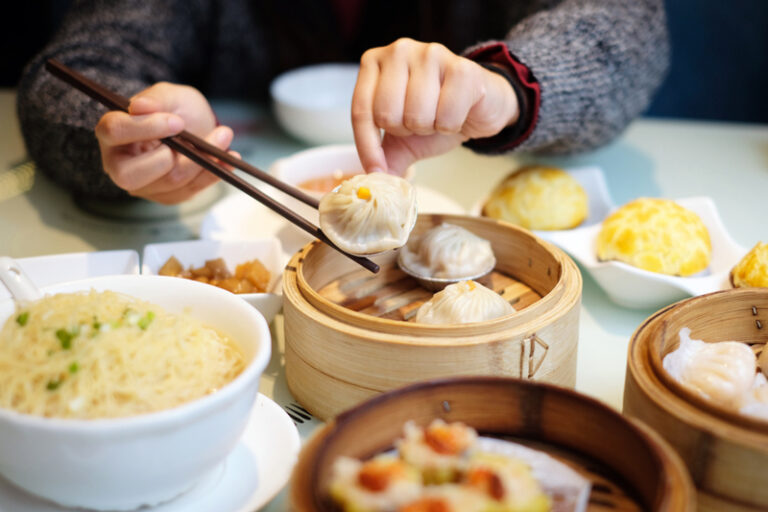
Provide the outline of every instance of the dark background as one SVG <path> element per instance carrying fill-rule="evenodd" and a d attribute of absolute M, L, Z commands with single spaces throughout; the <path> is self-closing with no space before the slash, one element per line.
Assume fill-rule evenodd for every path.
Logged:
<path fill-rule="evenodd" d="M 669 74 L 648 111 L 648 116 L 768 123 L 768 0 L 666 0 L 673 55 Z M 71 0 L 28 0 L 24 2 L 10 2 L 0 20 L 0 87 L 13 87 L 18 80 L 22 67 L 45 43 L 55 29 Z"/>

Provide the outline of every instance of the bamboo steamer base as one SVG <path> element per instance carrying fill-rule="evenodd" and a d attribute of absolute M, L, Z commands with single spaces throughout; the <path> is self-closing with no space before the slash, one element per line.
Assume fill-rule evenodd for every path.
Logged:
<path fill-rule="evenodd" d="M 643 425 L 628 419 L 601 403 L 572 391 L 544 384 L 512 379 L 469 377 L 421 383 L 387 393 L 363 403 L 339 416 L 317 432 L 304 447 L 294 470 L 291 485 L 291 510 L 298 512 L 325 512 L 335 509 L 328 503 L 326 491 L 332 463 L 340 454 L 365 459 L 392 448 L 393 440 L 401 435 L 403 422 L 411 420 L 424 426 L 437 416 L 447 421 L 461 421 L 476 428 L 483 435 L 513 441 L 544 452 L 568 465 L 591 482 L 592 487 L 587 510 L 591 512 L 625 511 L 690 512 L 694 510 L 695 495 L 693 486 L 681 460 L 659 436 Z"/>
<path fill-rule="evenodd" d="M 421 215 L 413 232 L 422 232 L 442 222 L 457 224 L 490 241 L 497 259 L 497 269 L 479 281 L 497 292 L 517 309 L 515 314 L 485 322 L 447 326 L 420 324 L 413 321 L 418 307 L 433 295 L 396 267 L 397 252 L 391 251 L 373 258 L 382 269 L 375 275 L 361 269 L 324 244 L 312 242 L 294 256 L 286 268 L 283 279 L 287 382 L 290 390 L 301 404 L 320 419 L 326 420 L 373 395 L 419 381 L 458 375 L 485 375 L 517 377 L 550 382 L 569 387 L 575 386 L 581 277 L 576 265 L 560 249 L 515 226 L 490 219 L 444 215 Z"/>
<path fill-rule="evenodd" d="M 716 512 L 754 512 L 768 510 L 768 423 L 749 419 L 732 412 L 722 410 L 687 391 L 669 377 L 661 366 L 661 358 L 678 345 L 678 332 L 683 327 L 691 328 L 691 338 L 712 342 L 732 340 L 750 343 L 765 343 L 768 339 L 768 289 L 730 289 L 682 301 L 653 315 L 636 330 L 630 342 L 624 400 L 624 412 L 643 421 L 662 435 L 678 452 L 686 464 L 699 491 L 699 510 Z"/>

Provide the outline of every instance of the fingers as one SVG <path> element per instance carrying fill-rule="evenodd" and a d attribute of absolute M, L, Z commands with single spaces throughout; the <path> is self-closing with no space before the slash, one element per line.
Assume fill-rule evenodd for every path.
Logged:
<path fill-rule="evenodd" d="M 134 155 L 111 148 L 106 150 L 102 148 L 102 159 L 104 170 L 116 185 L 132 194 L 136 191 L 140 190 L 167 175 L 176 164 L 176 156 L 170 148 L 161 144 L 153 150 L 147 151 Z"/>
<path fill-rule="evenodd" d="M 353 95 L 351 111 L 354 138 L 362 166 L 368 172 L 387 170 L 387 163 L 381 145 L 380 131 L 374 120 L 373 104 L 379 76 L 379 65 L 375 54 L 370 50 L 363 55 L 357 80 Z"/>
<path fill-rule="evenodd" d="M 473 82 L 472 70 L 467 67 L 476 65 L 470 61 L 463 59 L 446 68 L 435 115 L 435 131 L 444 134 L 455 134 L 460 133 L 472 107 L 477 100 L 478 92 Z"/>
<path fill-rule="evenodd" d="M 410 64 L 403 116 L 403 125 L 409 133 L 420 135 L 428 135 L 435 132 L 435 124 L 436 112 L 441 89 L 442 61 L 444 57 L 442 45 L 432 44 L 422 47 Z"/>
<path fill-rule="evenodd" d="M 145 141 L 155 140 L 176 135 L 184 129 L 185 123 L 180 116 L 168 113 L 161 113 L 133 116 L 125 112 L 111 111 L 103 115 L 95 128 L 95 134 L 100 143 L 104 147 L 118 146 Z"/>

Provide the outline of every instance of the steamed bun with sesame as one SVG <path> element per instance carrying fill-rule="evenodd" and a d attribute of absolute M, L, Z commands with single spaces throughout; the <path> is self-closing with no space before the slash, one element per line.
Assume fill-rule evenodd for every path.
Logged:
<path fill-rule="evenodd" d="M 584 221 L 588 214 L 588 197 L 581 185 L 568 173 L 557 168 L 538 166 L 528 166 L 520 169 L 509 176 L 496 187 L 483 207 L 482 215 L 509 222 L 531 230 L 562 230 L 576 227 Z"/>
<path fill-rule="evenodd" d="M 768 287 L 768 244 L 759 241 L 742 259 L 731 271 L 730 276 L 731 283 L 735 287 Z"/>
<path fill-rule="evenodd" d="M 641 198 L 630 202 L 621 207 L 604 220 L 597 239 L 597 254 L 600 261 L 618 260 L 648 271 L 677 276 L 690 276 L 706 269 L 709 264 L 711 256 L 711 244 L 708 230 L 698 215 L 671 200 L 652 198 Z"/>
<path fill-rule="evenodd" d="M 382 173 L 359 174 L 344 182 L 321 199 L 319 206 L 319 222 L 322 230 L 334 244 L 344 251 L 353 254 L 363 255 L 376 253 L 400 247 L 405 244 L 415 224 L 417 215 L 416 192 L 412 185 L 404 179 L 393 175 Z"/>

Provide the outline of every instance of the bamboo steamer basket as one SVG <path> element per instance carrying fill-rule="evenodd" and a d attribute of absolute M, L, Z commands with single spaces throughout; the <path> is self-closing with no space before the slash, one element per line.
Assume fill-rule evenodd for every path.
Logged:
<path fill-rule="evenodd" d="M 418 307 L 432 295 L 396 267 L 396 250 L 372 258 L 382 267 L 377 275 L 361 269 L 331 248 L 317 241 L 310 243 L 296 254 L 285 269 L 283 280 L 286 378 L 290 390 L 299 402 L 317 417 L 327 419 L 371 396 L 414 382 L 454 375 L 490 375 L 542 380 L 570 387 L 575 385 L 579 311 L 582 282 L 578 268 L 564 252 L 523 229 L 497 220 L 465 216 L 428 214 L 419 216 L 413 232 L 417 235 L 444 222 L 459 225 L 490 241 L 497 259 L 496 270 L 479 281 L 497 291 L 518 310 L 515 314 L 485 322 L 450 326 L 418 324 L 412 321 Z"/>
<path fill-rule="evenodd" d="M 624 412 L 645 422 L 662 435 L 679 453 L 689 469 L 699 494 L 699 511 L 768 511 L 768 423 L 723 409 L 687 390 L 665 372 L 662 365 L 662 358 L 679 345 L 678 333 L 682 327 L 691 328 L 691 338 L 712 342 L 733 340 L 750 343 L 757 352 L 768 340 L 768 289 L 746 288 L 722 291 L 685 300 L 658 312 L 645 321 L 634 333 L 630 342 L 624 400 Z"/>
<path fill-rule="evenodd" d="M 302 451 L 293 473 L 291 485 L 291 510 L 298 512 L 319 512 L 335 510 L 326 497 L 333 460 L 342 455 L 364 459 L 392 448 L 394 440 L 401 436 L 404 423 L 410 420 L 425 426 L 437 417 L 450 422 L 460 421 L 475 428 L 482 435 L 511 440 L 545 452 L 568 465 L 590 481 L 592 485 L 588 509 L 592 512 L 615 510 L 629 511 L 688 512 L 695 510 L 695 489 L 681 459 L 663 439 L 639 421 L 628 419 L 604 404 L 571 390 L 547 384 L 519 379 L 487 377 L 461 377 L 414 384 L 376 397 L 340 415 L 314 434 Z"/>

